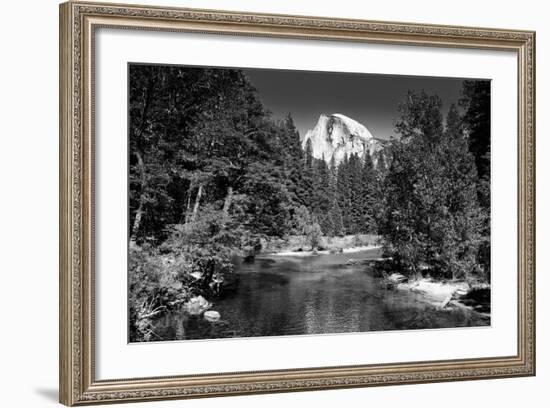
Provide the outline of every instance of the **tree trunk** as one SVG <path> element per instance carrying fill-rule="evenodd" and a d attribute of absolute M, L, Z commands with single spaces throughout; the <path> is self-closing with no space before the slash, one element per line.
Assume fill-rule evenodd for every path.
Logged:
<path fill-rule="evenodd" d="M 191 195 L 193 188 L 193 184 L 190 180 L 190 182 L 187 194 L 187 202 L 185 214 L 185 220 L 184 224 L 188 224 L 190 218 L 191 212 Z"/>
<path fill-rule="evenodd" d="M 223 209 L 224 223 L 226 222 L 231 204 L 233 192 L 233 188 L 228 186 L 227 193 L 224 203 Z"/>
<path fill-rule="evenodd" d="M 146 180 L 145 166 L 140 146 L 141 137 L 145 129 L 149 110 L 150 107 L 154 89 L 156 84 L 156 78 L 149 81 L 145 96 L 144 97 L 144 104 L 139 127 L 134 137 L 136 147 L 135 148 L 135 154 L 137 159 L 140 178 L 141 190 L 138 208 L 135 217 L 130 236 L 130 244 L 135 245 L 137 236 L 141 223 L 144 211 Z"/>
<path fill-rule="evenodd" d="M 200 202 L 201 197 L 203 193 L 203 186 L 202 182 L 199 186 L 195 201 L 194 207 L 193 210 L 192 221 L 195 221 L 197 216 Z"/>
<path fill-rule="evenodd" d="M 141 187 L 141 191 L 138 208 L 136 212 L 132 229 L 130 237 L 130 244 L 135 245 L 138 232 L 140 228 L 144 210 L 144 205 L 146 196 L 145 195 L 146 180 L 145 167 L 143 157 L 140 151 L 136 150 L 135 152 L 138 164 L 138 168 L 140 175 Z"/>

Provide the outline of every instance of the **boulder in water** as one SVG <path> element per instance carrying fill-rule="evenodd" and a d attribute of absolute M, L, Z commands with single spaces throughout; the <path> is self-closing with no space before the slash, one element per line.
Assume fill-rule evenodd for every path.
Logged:
<path fill-rule="evenodd" d="M 386 282 L 390 284 L 397 284 L 405 282 L 408 278 L 402 274 L 398 273 L 393 273 L 386 278 Z"/>
<path fill-rule="evenodd" d="M 193 272 L 189 274 L 192 277 L 196 280 L 197 280 L 201 279 L 203 275 L 201 274 L 203 273 L 196 271 L 198 272 Z"/>
<path fill-rule="evenodd" d="M 460 288 L 458 289 L 453 293 L 457 296 L 464 296 L 468 294 L 468 290 L 466 289 Z"/>
<path fill-rule="evenodd" d="M 243 261 L 246 263 L 250 263 L 254 262 L 256 254 L 256 251 L 254 247 L 252 246 L 248 246 L 243 249 Z"/>
<path fill-rule="evenodd" d="M 199 295 L 199 296 L 194 297 L 184 304 L 184 309 L 191 315 L 199 315 L 207 310 L 211 305 L 204 297 Z"/>
<path fill-rule="evenodd" d="M 221 316 L 219 312 L 213 310 L 209 310 L 204 313 L 204 318 L 208 321 L 212 322 L 216 322 L 220 320 Z"/>

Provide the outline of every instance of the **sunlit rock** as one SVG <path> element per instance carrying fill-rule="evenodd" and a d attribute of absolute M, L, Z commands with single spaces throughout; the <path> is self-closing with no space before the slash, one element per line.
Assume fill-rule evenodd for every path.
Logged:
<path fill-rule="evenodd" d="M 323 159 L 329 164 L 334 156 L 336 166 L 343 160 L 345 156 L 349 157 L 354 154 L 361 158 L 363 158 L 367 152 L 371 157 L 375 166 L 377 166 L 381 155 L 385 146 L 385 141 L 375 138 L 365 126 L 351 118 L 341 114 L 333 114 L 329 115 L 321 114 L 314 129 L 308 131 L 302 140 L 302 147 L 305 151 L 308 141 L 311 141 L 312 153 L 313 157 L 319 159 Z"/>
<path fill-rule="evenodd" d="M 207 310 L 211 305 L 204 297 L 199 295 L 190 299 L 189 301 L 184 304 L 184 307 L 187 312 L 192 315 L 199 315 Z"/>
<path fill-rule="evenodd" d="M 219 312 L 213 310 L 209 310 L 204 313 L 204 318 L 209 321 L 214 322 L 220 320 L 221 316 Z"/>

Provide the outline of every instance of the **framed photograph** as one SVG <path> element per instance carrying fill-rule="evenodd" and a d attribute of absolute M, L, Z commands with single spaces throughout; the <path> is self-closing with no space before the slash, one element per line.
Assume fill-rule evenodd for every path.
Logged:
<path fill-rule="evenodd" d="M 60 5 L 60 401 L 67 405 L 166 399 L 525 376 L 535 375 L 535 32 L 525 31 L 125 5 L 70 2 Z"/>

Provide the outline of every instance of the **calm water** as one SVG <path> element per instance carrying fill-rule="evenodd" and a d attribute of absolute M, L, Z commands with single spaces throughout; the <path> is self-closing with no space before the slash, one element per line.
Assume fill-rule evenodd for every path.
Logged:
<path fill-rule="evenodd" d="M 290 257 L 276 256 L 257 258 L 254 263 L 237 265 L 237 282 L 232 288 L 225 291 L 220 298 L 214 299 L 212 309 L 221 313 L 221 320 L 212 324 L 201 317 L 190 317 L 178 310 L 164 315 L 155 322 L 155 330 L 162 340 L 171 340 L 335 333 L 412 329 L 460 327 L 490 325 L 489 319 L 477 313 L 461 309 L 446 311 L 438 310 L 422 301 L 422 296 L 413 292 L 389 289 L 373 273 L 365 264 L 345 265 L 349 259 L 364 260 L 379 257 L 377 250 L 355 253 L 322 255 L 310 257 Z"/>

